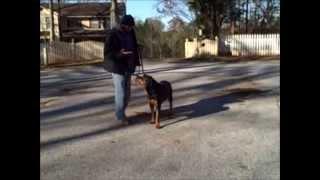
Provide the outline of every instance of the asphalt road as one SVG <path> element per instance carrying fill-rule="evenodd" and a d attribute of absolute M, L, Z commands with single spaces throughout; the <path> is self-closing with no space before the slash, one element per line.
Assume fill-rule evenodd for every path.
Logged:
<path fill-rule="evenodd" d="M 41 137 L 40 141 L 41 169 L 41 180 L 77 180 L 144 179 L 150 180 L 171 179 L 216 179 L 267 180 L 280 179 L 280 120 L 279 115 L 280 101 L 280 67 L 279 60 L 273 61 L 258 61 L 239 63 L 149 63 L 145 65 L 146 71 L 157 80 L 167 80 L 171 82 L 174 90 L 174 117 L 167 117 L 168 102 L 163 105 L 164 111 L 161 115 L 161 129 L 156 129 L 148 123 L 150 116 L 145 94 L 143 90 L 132 83 L 132 97 L 127 113 L 134 124 L 124 127 L 115 125 L 113 109 L 113 89 L 111 75 L 103 70 L 100 66 L 83 66 L 42 70 L 41 74 L 40 115 Z"/>

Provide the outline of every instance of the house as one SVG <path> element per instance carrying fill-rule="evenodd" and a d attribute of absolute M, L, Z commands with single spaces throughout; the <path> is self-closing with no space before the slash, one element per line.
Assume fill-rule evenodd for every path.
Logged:
<path fill-rule="evenodd" d="M 111 3 L 109 2 L 107 3 L 77 3 L 67 4 L 61 5 L 60 12 L 60 22 L 58 22 L 58 6 L 54 3 L 53 8 L 55 13 L 54 17 L 55 17 L 54 21 L 56 25 L 55 26 L 55 34 L 60 40 L 67 41 L 93 40 L 104 41 L 107 30 L 110 30 L 110 11 Z M 40 26 L 43 28 L 40 28 L 41 34 L 47 33 L 48 28 L 50 33 L 50 25 L 47 25 L 51 23 L 50 14 L 50 10 L 47 4 L 43 4 L 39 7 L 43 7 L 42 12 L 40 9 L 40 15 L 42 14 Z M 120 3 L 118 0 L 119 18 L 126 14 L 126 9 L 125 2 L 121 1 Z M 59 23 L 60 24 L 61 34 L 60 32 L 61 37 L 59 37 Z M 48 37 L 47 35 L 42 37 Z"/>

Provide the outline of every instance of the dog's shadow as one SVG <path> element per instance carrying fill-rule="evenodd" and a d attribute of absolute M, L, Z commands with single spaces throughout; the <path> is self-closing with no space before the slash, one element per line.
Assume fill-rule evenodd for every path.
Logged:
<path fill-rule="evenodd" d="M 161 128 L 163 128 L 177 123 L 183 121 L 220 112 L 225 111 L 230 108 L 225 105 L 233 103 L 240 102 L 245 100 L 259 95 L 265 93 L 270 90 L 263 91 L 256 89 L 235 89 L 227 92 L 221 95 L 215 96 L 210 98 L 204 99 L 192 104 L 175 107 L 173 109 L 173 115 L 171 115 L 168 109 L 161 110 L 160 116 L 160 120 Z M 149 123 L 151 116 L 151 112 L 141 112 L 131 117 L 130 120 L 132 124 L 145 123 Z M 175 119 L 173 122 L 169 120 Z"/>

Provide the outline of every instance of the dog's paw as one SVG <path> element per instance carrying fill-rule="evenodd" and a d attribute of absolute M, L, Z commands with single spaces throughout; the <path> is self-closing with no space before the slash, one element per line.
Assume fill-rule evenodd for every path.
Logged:
<path fill-rule="evenodd" d="M 155 127 L 158 129 L 162 128 L 160 126 L 160 125 L 161 124 L 157 124 Z"/>

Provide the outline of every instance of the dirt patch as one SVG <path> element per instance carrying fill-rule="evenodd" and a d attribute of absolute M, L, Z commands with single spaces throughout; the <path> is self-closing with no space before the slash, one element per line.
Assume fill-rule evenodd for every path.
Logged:
<path fill-rule="evenodd" d="M 250 99 L 259 97 L 264 96 L 264 94 L 268 93 L 271 90 L 263 90 L 255 88 L 233 88 L 235 89 L 230 89 L 223 91 L 227 94 L 232 95 L 232 97 L 241 101 L 242 101 Z"/>
<path fill-rule="evenodd" d="M 90 90 L 90 86 L 84 86 L 82 87 L 77 88 L 73 87 L 65 87 L 60 89 L 60 92 L 65 95 L 81 94 L 85 94 L 90 93 L 89 88 Z"/>
<path fill-rule="evenodd" d="M 44 108 L 54 105 L 58 102 L 58 98 L 43 98 L 41 99 L 40 100 L 40 108 Z"/>
<path fill-rule="evenodd" d="M 229 86 L 224 89 L 226 91 L 231 91 L 235 89 L 258 89 L 259 85 L 260 84 L 256 82 L 251 80 L 247 80 L 249 81 L 242 82 Z"/>
<path fill-rule="evenodd" d="M 227 92 L 232 93 L 237 93 L 246 95 L 246 94 L 250 95 L 248 94 L 254 94 L 263 92 L 264 91 L 256 88 L 233 88 L 235 89 L 230 89 L 226 90 Z"/>
<path fill-rule="evenodd" d="M 103 61 L 99 59 L 100 60 L 84 61 L 74 61 L 70 63 L 65 62 L 63 63 L 52 64 L 47 66 L 43 66 L 43 65 L 39 68 L 43 69 L 58 68 L 60 68 L 74 66 L 90 65 L 94 65 L 101 64 Z"/>
<path fill-rule="evenodd" d="M 259 61 L 265 61 L 276 60 L 280 60 L 280 56 L 213 56 L 209 57 L 196 57 L 188 58 L 172 59 L 166 60 L 167 62 L 174 63 L 195 62 L 215 62 L 234 63 L 240 62 Z"/>
<path fill-rule="evenodd" d="M 240 62 L 257 61 L 261 61 L 276 60 L 280 60 L 280 56 L 241 56 L 239 57 L 218 57 L 214 59 L 215 61 L 222 62 L 232 63 L 236 62 Z"/>

